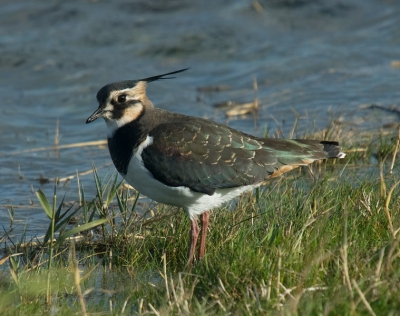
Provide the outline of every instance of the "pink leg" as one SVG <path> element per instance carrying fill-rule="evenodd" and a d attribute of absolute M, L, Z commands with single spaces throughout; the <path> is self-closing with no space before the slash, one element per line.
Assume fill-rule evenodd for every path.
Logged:
<path fill-rule="evenodd" d="M 207 232 L 209 221 L 210 214 L 208 210 L 200 215 L 200 219 L 202 226 L 201 231 L 200 248 L 199 246 L 198 259 L 201 260 L 204 256 L 205 252 L 206 240 Z"/>
<path fill-rule="evenodd" d="M 197 221 L 197 219 L 195 219 L 191 221 L 190 240 L 189 250 L 188 255 L 188 259 L 189 265 L 193 263 L 195 250 L 196 248 L 197 241 L 199 234 L 200 230 Z"/>

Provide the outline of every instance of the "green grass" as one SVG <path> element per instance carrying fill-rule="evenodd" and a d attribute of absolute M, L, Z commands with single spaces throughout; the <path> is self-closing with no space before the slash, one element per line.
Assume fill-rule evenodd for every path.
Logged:
<path fill-rule="evenodd" d="M 6 245 L 8 254 L 16 254 L 4 261 L 0 274 L 0 315 L 70 315 L 74 314 L 119 315 L 145 314 L 164 315 L 372 315 L 396 315 L 400 309 L 400 208 L 399 163 L 395 161 L 392 175 L 390 169 L 397 139 L 388 136 L 367 144 L 366 151 L 350 153 L 348 158 L 314 165 L 311 173 L 308 168 L 294 171 L 279 179 L 212 212 L 205 259 L 188 268 L 186 258 L 189 235 L 189 221 L 184 211 L 161 205 L 142 205 L 133 191 L 124 188 L 113 174 L 101 180 L 95 172 L 95 179 L 98 195 L 89 202 L 81 189 L 83 203 L 76 214 L 80 214 L 79 224 L 89 229 L 97 223 L 103 224 L 88 232 L 77 229 L 78 225 L 70 225 L 56 205 L 47 205 L 50 233 L 57 232 L 63 237 L 65 243 L 26 245 Z M 67 243 L 68 239 L 74 232 L 83 234 L 83 240 Z M 49 265 L 50 248 L 54 252 Z"/>

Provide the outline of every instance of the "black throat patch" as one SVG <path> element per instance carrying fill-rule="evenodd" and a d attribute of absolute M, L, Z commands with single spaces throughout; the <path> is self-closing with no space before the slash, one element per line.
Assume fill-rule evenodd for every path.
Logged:
<path fill-rule="evenodd" d="M 134 152 L 141 142 L 142 143 L 146 138 L 146 133 L 142 130 L 141 125 L 134 121 L 123 126 L 117 129 L 113 136 L 110 138 L 108 138 L 108 145 L 111 157 L 114 164 L 119 173 L 125 175 L 127 172 L 130 161 Z"/>

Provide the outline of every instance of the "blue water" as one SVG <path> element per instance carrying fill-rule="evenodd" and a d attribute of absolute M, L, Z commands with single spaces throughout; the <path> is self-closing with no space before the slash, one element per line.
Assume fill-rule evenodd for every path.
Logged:
<path fill-rule="evenodd" d="M 40 187 L 50 196 L 53 190 L 52 179 L 90 170 L 93 161 L 98 168 L 111 163 L 106 147 L 89 147 L 38 151 L 34 149 L 53 146 L 57 120 L 59 124 L 60 145 L 105 139 L 105 124 L 99 121 L 86 126 L 85 120 L 97 107 L 95 95 L 99 88 L 113 81 L 142 78 L 189 67 L 189 71 L 179 74 L 176 79 L 150 83 L 147 93 L 155 105 L 173 111 L 213 119 L 249 133 L 262 135 L 267 128 L 271 135 L 278 129 L 288 136 L 298 116 L 295 135 L 321 131 L 333 120 L 340 121 L 342 129 L 352 132 L 354 139 L 366 131 L 379 131 L 384 124 L 398 121 L 399 117 L 389 112 L 359 109 L 362 104 L 397 105 L 400 99 L 400 69 L 396 63 L 400 58 L 400 3 L 395 1 L 369 0 L 336 1 L 332 0 L 209 1 L 193 2 L 180 0 L 168 1 L 39 1 L 5 0 L 0 3 L 0 134 L 0 224 L 7 228 L 10 222 L 9 212 L 14 206 L 14 237 L 26 229 L 28 236 L 41 236 L 49 224 L 36 199 L 35 193 Z M 260 101 L 257 126 L 252 115 L 226 119 L 225 111 L 212 106 L 222 101 L 249 102 L 256 98 Z M 76 179 L 58 192 L 66 195 L 66 201 L 76 201 L 78 197 Z M 80 177 L 89 198 L 95 195 L 93 176 L 89 175 Z M 198 92 L 197 87 L 228 85 L 230 89 L 219 92 Z M 100 168 L 100 174 L 114 171 L 113 167 Z M 253 88 L 255 78 L 259 87 L 256 93 Z M 41 184 L 40 178 L 50 179 L 49 183 Z"/>

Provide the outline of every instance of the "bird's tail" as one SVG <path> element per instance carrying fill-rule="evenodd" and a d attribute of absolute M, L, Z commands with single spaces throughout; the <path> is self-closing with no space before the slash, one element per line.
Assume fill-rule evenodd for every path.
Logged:
<path fill-rule="evenodd" d="M 343 152 L 341 152 L 341 149 L 338 142 L 330 141 L 321 141 L 320 143 L 324 145 L 323 150 L 327 152 L 328 153 L 328 157 L 326 158 L 343 158 L 347 155 Z"/>
<path fill-rule="evenodd" d="M 299 143 L 306 145 L 307 148 L 311 149 L 314 153 L 314 159 L 340 158 L 343 158 L 347 155 L 343 152 L 342 152 L 338 142 L 334 141 L 327 141 L 311 140 L 297 139 L 296 142 Z M 321 145 L 323 146 L 321 149 Z"/>

